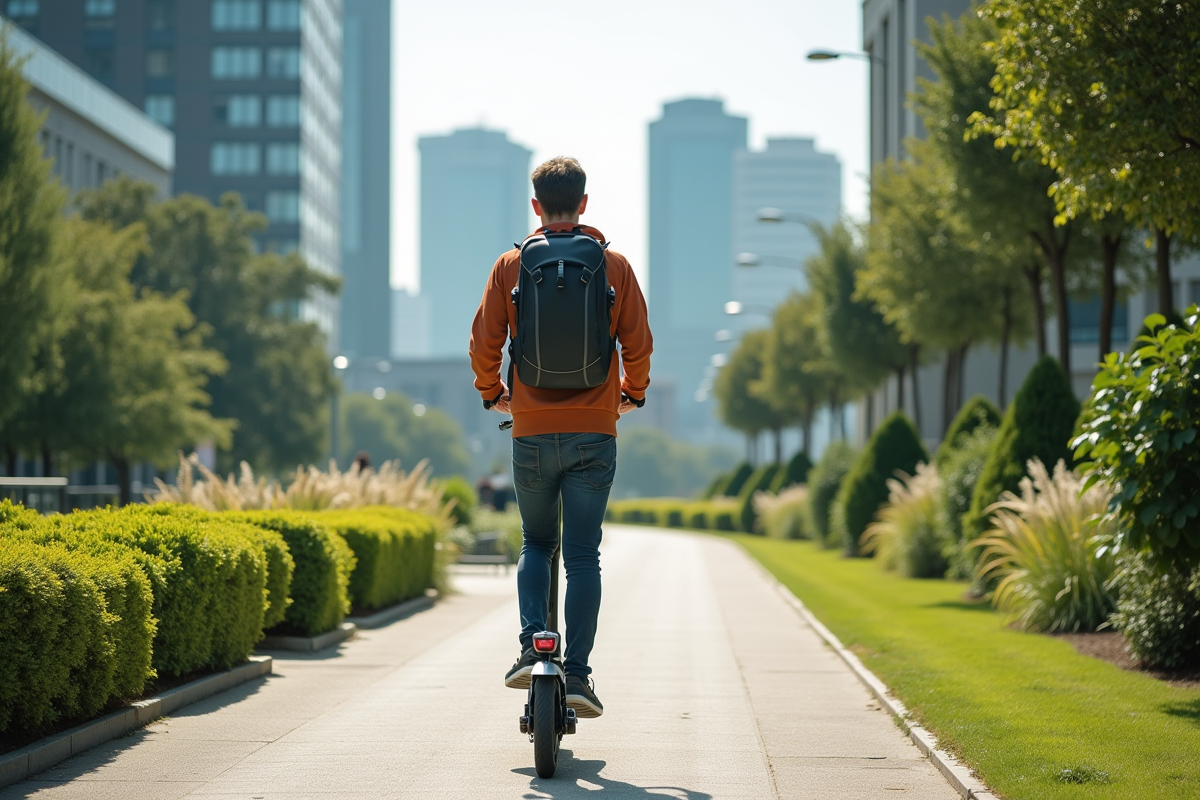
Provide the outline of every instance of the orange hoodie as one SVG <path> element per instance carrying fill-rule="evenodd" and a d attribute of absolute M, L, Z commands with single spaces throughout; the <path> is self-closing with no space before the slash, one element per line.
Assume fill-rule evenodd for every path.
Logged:
<path fill-rule="evenodd" d="M 510 387 L 514 437 L 562 433 L 601 433 L 615 436 L 622 392 L 634 400 L 643 401 L 649 382 L 650 357 L 653 347 L 645 301 L 633 271 L 625 257 L 609 249 L 606 256 L 607 277 L 616 294 L 612 315 L 611 331 L 618 341 L 621 358 L 613 360 L 607 381 L 602 386 L 577 391 L 528 387 L 521 384 L 514 370 L 513 381 L 517 385 Z M 506 341 L 516 326 L 516 310 L 511 301 L 511 291 L 516 287 L 520 269 L 520 249 L 514 249 L 503 254 L 494 265 L 472 326 L 469 352 L 477 389 L 486 401 L 494 401 L 501 392 L 502 381 L 501 370 Z M 555 223 L 548 226 L 551 231 L 570 231 L 576 223 Z M 602 242 L 605 237 L 595 228 L 580 226 L 585 233 Z"/>

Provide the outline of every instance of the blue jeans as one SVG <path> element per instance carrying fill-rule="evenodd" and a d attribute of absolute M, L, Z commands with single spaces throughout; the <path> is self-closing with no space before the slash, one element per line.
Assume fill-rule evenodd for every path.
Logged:
<path fill-rule="evenodd" d="M 546 629 L 547 622 L 552 556 L 559 540 L 560 497 L 562 512 L 562 556 L 567 578 L 564 614 L 567 635 L 564 666 L 568 675 L 589 676 L 588 658 L 594 644 L 601 593 L 599 554 L 602 523 L 616 467 L 616 439 L 610 435 L 590 433 L 567 433 L 515 438 L 513 442 L 513 468 L 516 499 L 522 520 L 523 544 L 516 572 L 521 623 L 520 643 L 523 649 L 531 647 L 533 634 Z"/>

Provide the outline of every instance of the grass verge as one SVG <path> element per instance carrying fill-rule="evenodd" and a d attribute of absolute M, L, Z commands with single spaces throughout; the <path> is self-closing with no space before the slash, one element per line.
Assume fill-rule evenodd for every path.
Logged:
<path fill-rule="evenodd" d="M 905 579 L 882 572 L 873 561 L 845 558 L 809 543 L 732 535 L 878 675 L 947 749 L 969 764 L 992 789 L 1013 800 L 1200 798 L 1200 689 L 1184 689 L 1077 653 L 1068 643 L 1047 636 L 1011 631 L 988 605 L 963 600 L 965 584 L 950 581 Z"/>

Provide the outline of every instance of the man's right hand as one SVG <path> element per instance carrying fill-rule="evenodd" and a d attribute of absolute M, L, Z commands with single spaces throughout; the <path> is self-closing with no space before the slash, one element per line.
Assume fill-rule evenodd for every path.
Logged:
<path fill-rule="evenodd" d="M 502 391 L 501 397 L 494 403 L 491 410 L 507 415 L 511 415 L 511 394 L 509 388 L 502 383 L 501 385 Z"/>

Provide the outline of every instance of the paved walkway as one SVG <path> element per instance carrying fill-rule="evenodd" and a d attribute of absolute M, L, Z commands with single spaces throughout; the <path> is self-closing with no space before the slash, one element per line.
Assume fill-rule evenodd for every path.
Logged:
<path fill-rule="evenodd" d="M 606 530 L 603 558 L 605 596 L 593 667 L 606 715 L 579 723 L 579 734 L 564 739 L 557 777 L 543 781 L 534 774 L 532 747 L 516 727 L 524 694 L 503 688 L 500 678 L 517 654 L 514 576 L 460 575 L 460 593 L 419 614 L 314 657 L 276 653 L 275 674 L 204 701 L 126 738 L 98 747 L 0 794 L 0 800 L 21 797 L 131 800 L 210 797 L 276 800 L 351 798 L 601 798 L 754 799 L 957 798 L 956 794 L 878 706 L 851 673 L 779 596 L 744 551 L 716 537 L 616 526 Z"/>

